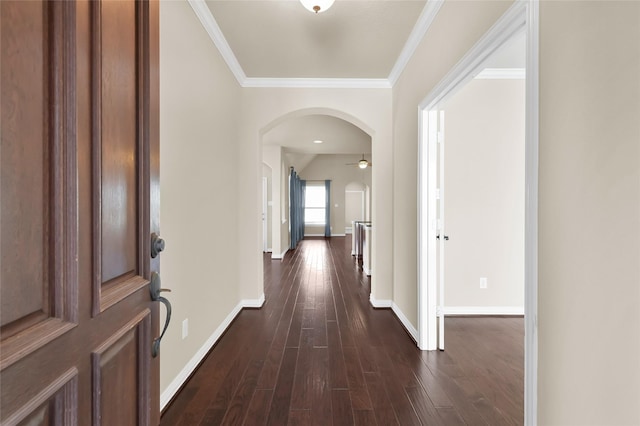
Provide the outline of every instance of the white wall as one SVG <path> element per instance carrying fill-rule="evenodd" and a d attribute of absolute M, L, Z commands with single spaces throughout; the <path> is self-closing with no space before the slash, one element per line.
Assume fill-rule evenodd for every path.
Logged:
<path fill-rule="evenodd" d="M 176 385 L 176 379 L 216 329 L 239 302 L 237 258 L 241 251 L 237 241 L 237 215 L 235 208 L 238 188 L 235 183 L 237 156 L 235 145 L 240 108 L 240 89 L 187 2 L 164 2 L 160 6 L 160 133 L 161 177 L 161 229 L 168 246 L 161 256 L 162 285 L 173 290 L 167 296 L 173 307 L 172 322 L 162 342 L 161 365 L 161 393 L 165 396 L 168 389 Z M 182 321 L 189 318 L 189 335 L 185 340 L 181 338 Z"/>
<path fill-rule="evenodd" d="M 640 425 L 640 2 L 540 2 L 540 88 L 539 325 L 539 425 Z"/>
<path fill-rule="evenodd" d="M 442 106 L 445 116 L 444 216 L 445 232 L 451 239 L 445 243 L 445 306 L 453 313 L 477 312 L 477 307 L 498 308 L 488 313 L 524 313 L 524 211 L 525 193 L 524 170 L 525 124 L 525 80 L 475 79 L 469 82 Z M 479 287 L 480 276 L 488 279 L 486 290 Z"/>
<path fill-rule="evenodd" d="M 345 189 L 348 184 L 355 181 L 360 182 L 364 185 L 371 186 L 371 172 L 372 168 L 360 169 L 356 166 L 347 166 L 346 163 L 353 163 L 359 161 L 362 157 L 358 155 L 339 155 L 324 154 L 316 156 L 303 170 L 299 172 L 301 179 L 323 181 L 327 179 L 331 180 L 331 199 L 330 203 L 331 209 L 331 220 L 332 234 L 345 234 L 345 226 L 351 226 L 345 223 Z M 324 226 L 319 227 L 305 226 L 305 234 L 324 234 Z"/>

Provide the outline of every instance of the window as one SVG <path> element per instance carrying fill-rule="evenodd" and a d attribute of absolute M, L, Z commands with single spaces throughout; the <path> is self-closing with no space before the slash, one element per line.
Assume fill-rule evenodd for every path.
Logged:
<path fill-rule="evenodd" d="M 326 194 L 324 185 L 321 186 L 311 185 L 307 182 L 305 194 L 305 224 L 312 225 L 325 225 L 325 194 Z"/>

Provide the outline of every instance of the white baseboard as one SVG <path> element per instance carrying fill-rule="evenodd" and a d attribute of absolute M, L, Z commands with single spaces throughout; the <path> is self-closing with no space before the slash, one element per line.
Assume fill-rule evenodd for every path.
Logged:
<path fill-rule="evenodd" d="M 193 372 L 226 330 L 243 308 L 260 308 L 266 299 L 263 293 L 259 299 L 244 299 L 239 303 L 232 310 L 202 346 L 161 394 L 160 399 L 160 408 L 162 411 Z"/>
<path fill-rule="evenodd" d="M 325 236 L 324 233 L 320 234 L 309 234 L 305 233 L 304 236 L 305 237 L 323 237 Z"/>
<path fill-rule="evenodd" d="M 344 237 L 347 235 L 343 234 L 333 234 L 330 236 L 335 237 Z"/>
<path fill-rule="evenodd" d="M 352 234 L 352 227 L 346 227 L 345 230 L 345 234 Z"/>
<path fill-rule="evenodd" d="M 265 301 L 265 297 L 264 292 L 259 299 L 245 299 L 241 300 L 240 305 L 241 303 L 242 308 L 261 308 L 263 305 Z"/>
<path fill-rule="evenodd" d="M 415 327 L 414 327 L 395 302 L 393 302 L 391 308 L 394 313 L 400 321 L 409 334 L 415 342 L 418 342 L 418 333 Z"/>
<path fill-rule="evenodd" d="M 272 253 L 273 251 L 273 249 L 272 248 L 268 248 L 266 252 L 268 253 Z"/>
<path fill-rule="evenodd" d="M 378 300 L 374 298 L 373 294 L 370 294 L 370 304 L 375 308 L 391 308 L 392 312 L 394 313 L 408 333 L 412 338 L 416 342 L 418 342 L 418 333 L 415 327 L 411 323 L 396 303 L 390 300 Z"/>
<path fill-rule="evenodd" d="M 448 306 L 443 309 L 445 316 L 448 315 L 524 315 L 524 307 L 514 306 L 486 307 L 470 307 L 466 306 L 458 307 Z"/>
<path fill-rule="evenodd" d="M 363 266 L 363 271 L 367 276 L 371 276 L 372 274 L 372 270 Z"/>
<path fill-rule="evenodd" d="M 370 304 L 375 308 L 391 308 L 393 303 L 391 300 L 378 300 L 372 295 L 374 294 L 370 294 Z"/>
<path fill-rule="evenodd" d="M 289 249 L 287 249 L 282 252 L 282 253 L 278 255 L 279 254 L 273 254 L 272 252 L 272 259 L 276 259 L 278 260 L 283 259 L 286 254 L 287 253 Z"/>

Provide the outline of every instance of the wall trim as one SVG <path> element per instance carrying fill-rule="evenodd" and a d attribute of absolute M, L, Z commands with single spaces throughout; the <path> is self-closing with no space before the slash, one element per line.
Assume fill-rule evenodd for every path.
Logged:
<path fill-rule="evenodd" d="M 524 80 L 526 77 L 526 68 L 485 68 L 478 74 L 473 78 L 478 79 L 515 79 Z"/>
<path fill-rule="evenodd" d="M 205 0 L 187 0 L 211 39 L 219 51 L 225 62 L 241 86 L 247 78 L 243 70 L 225 38 L 220 28 L 212 15 L 210 10 L 206 4 Z"/>
<path fill-rule="evenodd" d="M 216 329 L 196 353 L 187 363 L 174 379 L 161 394 L 160 401 L 160 409 L 163 410 L 199 365 L 232 322 L 242 309 L 242 303 L 238 303 Z"/>
<path fill-rule="evenodd" d="M 495 307 L 473 306 L 447 306 L 443 308 L 443 313 L 446 315 L 524 315 L 524 306 L 503 306 Z"/>
<path fill-rule="evenodd" d="M 393 304 L 394 303 L 390 300 L 377 300 L 371 292 L 370 295 L 370 303 L 374 308 L 378 309 L 387 308 L 391 308 Z"/>
<path fill-rule="evenodd" d="M 339 88 L 351 88 L 374 89 L 390 89 L 391 85 L 387 79 L 369 79 L 347 78 L 245 78 L 239 83 L 246 88 Z"/>
<path fill-rule="evenodd" d="M 335 237 L 344 237 L 347 235 L 343 233 L 341 234 L 333 234 L 330 236 Z"/>
<path fill-rule="evenodd" d="M 170 403 L 172 399 L 211 350 L 243 308 L 260 308 L 264 304 L 265 298 L 264 292 L 259 299 L 242 299 L 232 310 L 206 341 L 161 394 L 160 399 L 160 406 L 161 412 Z"/>
<path fill-rule="evenodd" d="M 254 309 L 256 308 L 260 308 L 264 305 L 265 299 L 265 295 L 263 292 L 262 295 L 257 299 L 242 299 L 240 303 L 240 304 L 243 308 L 250 308 Z"/>
<path fill-rule="evenodd" d="M 403 326 L 414 341 L 414 342 L 418 342 L 418 331 L 409 320 L 400 308 L 395 302 L 392 302 L 391 308 L 393 312 L 402 324 Z"/>
<path fill-rule="evenodd" d="M 286 254 L 289 250 L 287 247 L 281 254 L 276 254 L 272 253 L 272 257 L 270 258 L 274 259 L 279 260 L 283 259 Z"/>
<path fill-rule="evenodd" d="M 419 111 L 428 109 L 449 97 L 460 85 L 472 79 L 474 74 L 491 55 L 516 33 L 527 30 L 527 0 L 517 0 L 476 43 L 458 63 L 453 66 L 450 70 L 419 105 Z"/>
<path fill-rule="evenodd" d="M 320 234 L 313 233 L 306 233 L 305 232 L 304 237 L 323 237 L 325 236 L 324 233 Z"/>
<path fill-rule="evenodd" d="M 397 60 L 388 77 L 388 81 L 391 87 L 395 85 L 408 63 L 413 56 L 417 48 L 433 22 L 444 2 L 441 0 L 429 0 L 425 5 Z"/>
<path fill-rule="evenodd" d="M 395 84 L 414 53 L 417 47 L 433 22 L 444 1 L 440 0 L 431 0 L 427 2 L 421 13 L 389 75 L 388 78 L 265 78 L 247 77 L 206 3 L 205 0 L 188 0 L 196 15 L 241 87 L 250 88 L 337 88 L 390 89 Z"/>

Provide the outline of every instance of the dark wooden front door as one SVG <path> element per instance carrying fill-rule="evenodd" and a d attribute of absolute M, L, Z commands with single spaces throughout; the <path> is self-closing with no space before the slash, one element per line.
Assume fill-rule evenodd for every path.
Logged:
<path fill-rule="evenodd" d="M 159 423 L 159 360 L 151 356 L 152 341 L 158 334 L 158 305 L 150 299 L 149 284 L 151 273 L 159 268 L 158 258 L 151 259 L 150 234 L 158 231 L 158 3 L 154 1 L 24 1 L 0 0 L 1 91 L 0 202 L 0 326 L 0 424 L 128 425 Z"/>

